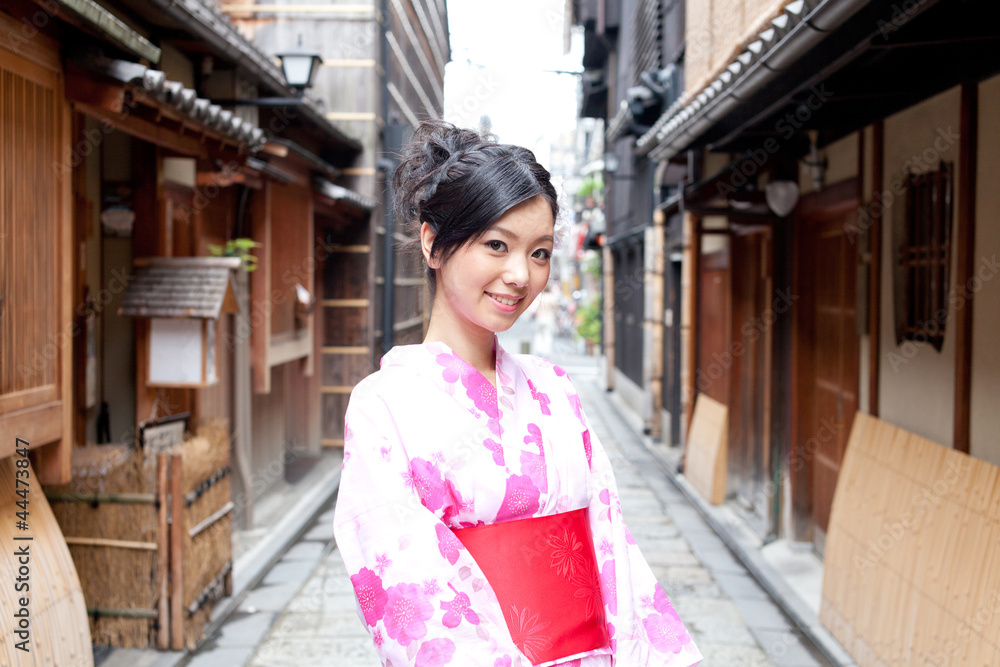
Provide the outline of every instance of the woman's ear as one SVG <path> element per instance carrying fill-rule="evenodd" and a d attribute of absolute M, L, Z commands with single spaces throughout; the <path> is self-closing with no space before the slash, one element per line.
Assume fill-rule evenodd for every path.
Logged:
<path fill-rule="evenodd" d="M 439 268 L 437 259 L 432 260 L 431 251 L 436 234 L 427 222 L 422 222 L 420 228 L 420 234 L 421 250 L 428 267 L 435 270 Z"/>

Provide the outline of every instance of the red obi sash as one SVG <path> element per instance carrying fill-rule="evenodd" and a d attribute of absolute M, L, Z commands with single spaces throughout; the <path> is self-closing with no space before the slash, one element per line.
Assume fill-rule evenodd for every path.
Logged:
<path fill-rule="evenodd" d="M 453 531 L 479 565 L 497 596 L 514 643 L 535 665 L 601 648 L 609 643 L 599 576 L 590 528 L 587 507 L 569 512 L 460 529 Z"/>

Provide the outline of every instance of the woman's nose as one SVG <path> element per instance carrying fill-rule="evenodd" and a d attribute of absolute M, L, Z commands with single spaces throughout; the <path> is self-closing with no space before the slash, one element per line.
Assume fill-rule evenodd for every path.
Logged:
<path fill-rule="evenodd" d="M 529 278 L 529 269 L 528 264 L 525 258 L 513 254 L 508 257 L 505 267 L 503 278 L 504 282 L 508 284 L 520 287 L 527 285 Z"/>

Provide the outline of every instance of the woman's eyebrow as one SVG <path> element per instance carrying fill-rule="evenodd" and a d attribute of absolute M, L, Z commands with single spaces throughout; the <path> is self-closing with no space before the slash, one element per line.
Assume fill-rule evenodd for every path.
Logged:
<path fill-rule="evenodd" d="M 503 227 L 497 225 L 492 228 L 492 231 L 495 231 L 513 240 L 518 240 L 520 237 L 515 233 Z M 551 235 L 543 235 L 535 240 L 536 243 L 547 241 L 554 242 L 554 237 Z"/>

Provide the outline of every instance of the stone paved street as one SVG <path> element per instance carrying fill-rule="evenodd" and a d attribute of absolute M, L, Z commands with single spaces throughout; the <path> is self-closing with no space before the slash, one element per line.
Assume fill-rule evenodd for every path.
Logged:
<path fill-rule="evenodd" d="M 593 359 L 573 356 L 567 342 L 562 342 L 560 358 L 580 391 L 584 407 L 615 468 L 625 519 L 643 552 L 705 656 L 705 667 L 810 667 L 828 664 L 798 631 L 668 479 L 659 461 L 648 451 L 599 386 Z M 347 573 L 332 541 L 332 507 L 318 518 L 314 526 L 282 559 L 210 641 L 192 659 L 188 665 L 219 667 L 249 665 L 256 667 L 327 665 L 338 667 L 373 667 L 379 663 L 370 639 L 357 615 Z"/>

